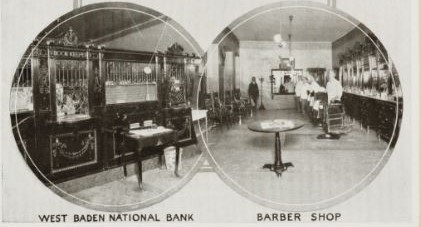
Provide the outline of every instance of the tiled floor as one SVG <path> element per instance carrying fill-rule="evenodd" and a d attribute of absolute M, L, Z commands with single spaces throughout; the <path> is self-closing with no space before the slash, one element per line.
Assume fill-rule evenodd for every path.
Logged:
<path fill-rule="evenodd" d="M 377 165 L 387 146 L 386 142 L 378 140 L 373 132 L 368 134 L 357 125 L 352 125 L 352 131 L 338 140 L 320 140 L 316 138 L 323 130 L 319 127 L 313 126 L 302 114 L 298 114 L 291 110 L 267 110 L 258 112 L 254 117 L 243 121 L 241 125 L 236 125 L 230 129 L 224 128 L 216 128 L 209 134 L 209 148 L 215 160 L 223 171 L 232 181 L 245 190 L 255 195 L 273 202 L 285 204 L 303 204 L 319 202 L 336 196 L 353 187 L 369 173 Z M 284 162 L 292 162 L 295 167 L 289 168 L 279 179 L 275 173 L 261 167 L 266 163 L 273 163 L 274 157 L 274 134 L 253 132 L 247 129 L 247 124 L 255 120 L 272 119 L 276 118 L 297 119 L 303 120 L 307 124 L 300 129 L 281 134 L 282 146 L 282 157 Z"/>
<path fill-rule="evenodd" d="M 124 177 L 122 167 L 112 169 L 96 174 L 66 182 L 58 185 L 63 190 L 70 194 L 64 198 L 73 201 L 71 197 L 75 197 L 86 202 L 94 204 L 125 206 L 130 204 L 134 204 L 146 201 L 150 199 L 155 199 L 159 196 L 165 196 L 164 194 L 174 187 L 180 187 L 179 184 L 183 178 L 196 164 L 200 156 L 195 144 L 184 148 L 183 154 L 190 154 L 186 157 L 182 157 L 180 173 L 180 178 L 175 177 L 174 172 L 163 168 L 155 168 L 143 172 L 143 191 L 138 186 L 137 178 L 134 174 L 134 164 L 127 165 L 129 177 Z"/>
<path fill-rule="evenodd" d="M 359 125 L 354 125 L 351 132 L 337 140 L 320 140 L 316 138 L 322 131 L 320 127 L 313 126 L 302 114 L 298 114 L 291 110 L 269 110 L 258 112 L 253 118 L 243 119 L 242 125 L 235 125 L 230 128 L 222 127 L 215 127 L 209 134 L 209 148 L 215 161 L 232 181 L 248 192 L 267 200 L 278 203 L 301 204 L 319 202 L 339 195 L 354 186 L 370 172 L 377 165 L 387 146 L 386 142 L 377 140 L 375 133 L 367 134 L 365 130 L 361 131 Z M 170 170 L 155 168 L 144 172 L 144 190 L 138 188 L 136 176 L 132 174 L 128 177 L 123 177 L 121 167 L 98 174 L 93 178 L 81 179 L 61 185 L 72 195 L 88 202 L 109 205 L 124 205 L 143 202 L 161 195 L 170 188 L 178 185 L 182 178 L 176 178 Z M 274 173 L 262 168 L 263 164 L 273 162 L 274 156 L 274 135 L 270 134 L 253 132 L 247 129 L 247 124 L 255 120 L 272 119 L 276 118 L 299 119 L 305 122 L 305 126 L 297 130 L 281 134 L 282 146 L 282 157 L 285 162 L 292 162 L 295 166 L 290 168 L 279 178 Z M 183 158 L 181 175 L 184 176 L 197 162 L 199 155 L 194 155 L 193 157 Z M 72 189 L 73 184 L 87 184 L 88 186 L 81 189 L 77 187 Z M 196 149 L 196 146 L 189 146 L 184 149 Z M 133 171 L 133 165 L 129 165 L 129 173 Z"/>

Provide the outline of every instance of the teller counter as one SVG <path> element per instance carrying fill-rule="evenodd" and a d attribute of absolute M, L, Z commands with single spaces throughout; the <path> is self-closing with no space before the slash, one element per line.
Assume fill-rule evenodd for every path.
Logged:
<path fill-rule="evenodd" d="M 122 155 L 122 130 L 128 128 L 131 123 L 141 124 L 149 121 L 170 128 L 177 133 L 177 146 L 181 147 L 196 144 L 196 139 L 191 114 L 191 110 L 188 104 L 191 99 L 191 82 L 196 78 L 199 67 L 197 62 L 198 56 L 183 52 L 181 47 L 174 46 L 164 53 L 111 49 L 96 45 L 82 45 L 78 43 L 67 45 L 63 44 L 64 35 L 30 47 L 34 51 L 26 53 L 16 72 L 12 89 L 11 116 L 13 131 L 20 150 L 27 162 L 36 167 L 39 178 L 47 184 L 58 183 L 100 172 L 135 161 L 134 151 L 129 151 Z M 172 100 L 171 92 L 176 86 L 179 96 L 176 101 Z M 73 30 L 69 29 L 64 36 Z"/>

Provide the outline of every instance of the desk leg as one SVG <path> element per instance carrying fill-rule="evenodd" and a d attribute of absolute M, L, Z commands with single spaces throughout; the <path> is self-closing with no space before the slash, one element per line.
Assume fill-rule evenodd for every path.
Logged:
<path fill-rule="evenodd" d="M 127 177 L 127 173 L 126 160 L 125 152 L 126 150 L 126 146 L 124 137 L 123 135 L 123 140 L 121 148 L 122 150 L 121 157 L 120 157 L 123 164 L 123 167 L 124 177 Z"/>
<path fill-rule="evenodd" d="M 138 151 L 137 153 L 136 162 L 137 163 L 135 167 L 136 173 L 136 175 L 138 179 L 138 185 L 141 190 L 143 189 L 142 169 L 142 165 L 141 154 L 140 156 L 141 152 L 142 151 Z"/>
<path fill-rule="evenodd" d="M 165 166 L 166 162 L 165 155 L 163 154 L 161 155 L 159 155 L 159 161 L 160 169 L 165 169 L 166 167 Z"/>
<path fill-rule="evenodd" d="M 283 166 L 281 152 L 281 147 L 280 134 L 281 133 L 277 132 L 275 134 L 275 168 L 280 167 L 282 168 Z"/>
<path fill-rule="evenodd" d="M 180 150 L 179 146 L 176 146 L 176 153 L 175 162 L 175 166 L 174 173 L 176 177 L 180 177 L 178 171 L 180 159 Z"/>
<path fill-rule="evenodd" d="M 206 142 L 208 142 L 208 120 L 206 115 L 205 120 L 205 125 L 206 133 L 205 131 L 206 135 Z"/>

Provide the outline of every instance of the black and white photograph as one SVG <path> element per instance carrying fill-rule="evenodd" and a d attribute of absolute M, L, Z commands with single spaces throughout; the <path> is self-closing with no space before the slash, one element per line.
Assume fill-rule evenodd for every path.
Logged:
<path fill-rule="evenodd" d="M 216 128 L 209 135 L 209 150 L 215 165 L 229 184 L 245 196 L 274 207 L 296 210 L 325 206 L 356 192 L 361 185 L 368 184 L 385 163 L 392 152 L 398 138 L 403 109 L 402 93 L 397 72 L 390 57 L 379 39 L 365 26 L 351 17 L 317 4 L 292 4 L 280 3 L 259 8 L 242 16 L 220 34 L 207 53 L 207 95 L 203 101 Z"/>
<path fill-rule="evenodd" d="M 201 153 L 197 146 L 197 139 L 192 116 L 193 86 L 198 83 L 202 63 L 199 49 L 190 36 L 168 17 L 145 7 L 122 3 L 103 3 L 80 8 L 56 20 L 36 37 L 25 53 L 16 71 L 11 90 L 10 108 L 13 132 L 20 151 L 28 164 L 41 181 L 68 200 L 104 209 L 133 209 L 143 204 L 151 204 L 167 196 L 183 184 L 201 160 Z"/>
<path fill-rule="evenodd" d="M 114 226 L 119 225 L 194 225 L 221 224 L 231 226 L 293 225 L 302 226 L 417 226 L 419 222 L 419 113 L 420 83 L 419 1 L 378 0 L 63 0 L 1 0 L 1 19 L 2 73 L 0 102 L 2 147 L 1 170 L 1 223 L 6 225 L 29 224 Z"/>

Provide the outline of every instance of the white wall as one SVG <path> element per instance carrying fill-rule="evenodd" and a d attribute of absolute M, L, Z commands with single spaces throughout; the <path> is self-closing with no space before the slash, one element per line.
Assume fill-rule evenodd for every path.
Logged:
<path fill-rule="evenodd" d="M 219 90 L 219 56 L 218 45 L 216 44 L 211 44 L 207 55 L 206 69 L 207 81 L 207 91 L 208 93 L 213 92 L 218 92 Z"/>
<path fill-rule="evenodd" d="M 234 79 L 235 84 L 235 88 L 238 89 L 240 86 L 241 75 L 240 72 L 240 58 L 239 56 L 235 56 L 234 64 L 235 74 L 235 81 Z"/>
<path fill-rule="evenodd" d="M 227 51 L 229 52 L 225 52 L 225 59 L 223 75 L 224 77 L 224 91 L 232 91 L 234 86 L 235 80 L 235 66 L 234 59 L 235 57 L 233 52 L 231 51 Z"/>
<path fill-rule="evenodd" d="M 240 43 L 240 88 L 243 95 L 247 94 L 248 85 L 250 82 L 252 76 L 256 76 L 257 79 L 264 76 L 263 92 L 261 92 L 264 100 L 270 100 L 270 88 L 269 77 L 272 69 L 279 68 L 279 55 L 284 58 L 289 57 L 289 52 L 288 48 L 281 49 L 272 42 L 242 41 Z M 291 50 L 291 54 L 295 59 L 295 69 L 304 69 L 312 67 L 322 67 L 328 69 L 332 67 L 332 47 L 330 42 L 316 43 L 298 43 L 292 43 Z M 260 82 L 258 82 L 259 86 L 260 89 Z"/>

